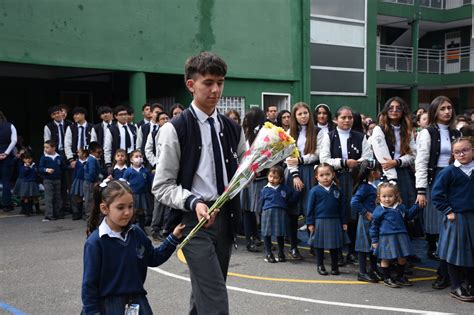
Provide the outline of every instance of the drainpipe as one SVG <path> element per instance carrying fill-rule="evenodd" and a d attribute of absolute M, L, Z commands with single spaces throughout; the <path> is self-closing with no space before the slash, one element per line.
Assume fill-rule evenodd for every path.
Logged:
<path fill-rule="evenodd" d="M 129 81 L 129 98 L 130 106 L 134 109 L 135 113 L 135 121 L 141 117 L 142 106 L 146 103 L 147 96 L 146 98 L 146 76 L 144 72 L 136 72 L 130 74 Z"/>

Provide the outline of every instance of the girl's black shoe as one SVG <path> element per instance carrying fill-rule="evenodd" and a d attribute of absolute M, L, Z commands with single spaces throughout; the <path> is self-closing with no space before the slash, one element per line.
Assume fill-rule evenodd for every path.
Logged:
<path fill-rule="evenodd" d="M 246 247 L 247 249 L 247 251 L 252 252 L 259 252 L 259 251 L 255 243 L 251 241 L 252 242 L 247 243 Z"/>
<path fill-rule="evenodd" d="M 432 283 L 432 288 L 434 289 L 441 290 L 446 288 L 450 286 L 450 282 L 448 278 L 447 280 L 447 277 L 438 276 L 436 280 Z"/>
<path fill-rule="evenodd" d="M 397 277 L 395 280 L 395 281 L 398 285 L 405 286 L 413 286 L 413 285 L 406 277 L 402 276 L 403 277 Z"/>
<path fill-rule="evenodd" d="M 337 267 L 333 267 L 331 271 L 331 275 L 340 275 L 339 268 Z"/>
<path fill-rule="evenodd" d="M 359 273 L 357 279 L 358 281 L 365 282 L 374 283 L 378 283 L 378 281 L 373 275 L 366 273 Z"/>
<path fill-rule="evenodd" d="M 295 248 L 290 251 L 290 257 L 294 260 L 303 260 L 303 258 L 301 254 L 299 253 L 298 249 Z"/>
<path fill-rule="evenodd" d="M 389 278 L 385 280 L 384 279 L 384 284 L 389 287 L 392 288 L 400 288 L 400 285 L 395 282 L 395 281 L 390 278 Z"/>
<path fill-rule="evenodd" d="M 276 263 L 277 261 L 275 259 L 274 255 L 272 254 L 268 255 L 265 256 L 267 257 L 263 260 L 269 263 Z"/>
<path fill-rule="evenodd" d="M 317 266 L 317 270 L 318 274 L 322 275 L 323 276 L 327 276 L 328 274 L 328 272 L 326 270 L 324 265 L 320 265 L 322 266 Z"/>
<path fill-rule="evenodd" d="M 461 301 L 468 302 L 474 302 L 474 296 L 472 296 L 462 287 L 460 287 L 454 290 L 451 290 L 450 295 L 455 298 Z"/>
<path fill-rule="evenodd" d="M 379 281 L 383 281 L 384 279 L 383 274 L 378 270 L 373 270 L 375 271 L 370 271 L 369 274 L 373 276 L 372 277 L 378 280 Z"/>
<path fill-rule="evenodd" d="M 284 253 L 279 253 L 276 259 L 277 262 L 284 262 L 288 261 L 286 259 L 286 257 Z"/>

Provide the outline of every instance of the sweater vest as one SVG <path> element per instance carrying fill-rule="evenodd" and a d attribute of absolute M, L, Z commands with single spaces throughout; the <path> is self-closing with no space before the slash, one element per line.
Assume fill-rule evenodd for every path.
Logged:
<path fill-rule="evenodd" d="M 97 124 L 96 124 L 91 128 L 95 131 L 97 138 L 96 142 L 97 141 L 103 148 L 105 136 L 104 134 L 104 131 L 102 122 Z"/>
<path fill-rule="evenodd" d="M 109 127 L 112 137 L 112 158 L 115 154 L 116 150 L 120 148 L 121 139 L 120 135 L 119 126 L 118 124 L 113 124 L 109 126 Z M 126 124 L 128 125 L 127 126 L 130 130 L 132 134 L 134 139 L 133 143 L 136 143 L 136 134 L 137 134 L 135 126 Z"/>
<path fill-rule="evenodd" d="M 6 151 L 9 146 L 11 142 L 11 133 L 12 135 L 11 128 L 11 123 L 7 122 L 2 122 L 4 123 L 0 123 L 0 153 L 2 153 Z M 12 155 L 13 153 L 13 149 L 10 153 Z"/>
<path fill-rule="evenodd" d="M 352 159 L 357 160 L 362 156 L 362 143 L 365 135 L 359 132 L 351 130 L 349 137 L 347 141 L 347 145 L 348 159 Z M 335 130 L 329 132 L 330 144 L 330 148 L 331 158 L 342 158 L 342 152 L 340 140 L 339 135 L 336 128 Z"/>
<path fill-rule="evenodd" d="M 54 121 L 50 121 L 46 126 L 47 126 L 50 132 L 51 136 L 51 140 L 53 140 L 56 144 L 56 151 L 59 151 L 59 132 L 58 127 Z M 68 120 L 64 120 L 63 122 L 64 134 L 65 135 L 67 128 L 73 125 L 73 123 L 72 122 Z M 64 145 L 64 138 L 63 140 L 63 147 Z"/>
<path fill-rule="evenodd" d="M 71 127 L 68 127 L 71 129 L 72 139 L 72 150 L 74 153 L 77 149 L 77 147 L 79 139 L 79 127 L 78 125 L 74 123 Z M 86 138 L 84 139 L 85 147 L 86 148 L 87 148 L 91 140 L 91 133 L 93 126 L 87 122 L 86 127 L 85 134 Z"/>

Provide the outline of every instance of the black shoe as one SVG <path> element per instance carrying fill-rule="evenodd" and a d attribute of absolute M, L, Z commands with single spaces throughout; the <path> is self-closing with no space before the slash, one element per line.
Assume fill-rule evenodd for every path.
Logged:
<path fill-rule="evenodd" d="M 394 288 L 400 288 L 400 285 L 395 282 L 395 281 L 390 278 L 389 278 L 385 280 L 384 279 L 384 284 L 389 287 Z"/>
<path fill-rule="evenodd" d="M 436 280 L 432 283 L 432 288 L 434 289 L 441 290 L 446 288 L 450 286 L 450 282 L 446 277 L 438 276 Z"/>
<path fill-rule="evenodd" d="M 339 268 L 337 267 L 332 267 L 331 271 L 331 275 L 340 275 Z"/>
<path fill-rule="evenodd" d="M 247 251 L 252 252 L 259 252 L 259 251 L 255 243 L 251 241 L 252 242 L 247 243 L 246 247 L 247 249 Z"/>
<path fill-rule="evenodd" d="M 435 253 L 437 252 L 431 252 L 430 250 L 427 254 L 427 257 L 430 259 L 438 261 L 440 260 L 439 256 Z"/>
<path fill-rule="evenodd" d="M 377 283 L 378 283 L 378 280 L 374 277 L 371 275 L 367 273 L 358 273 L 358 275 L 357 280 L 362 282 Z"/>
<path fill-rule="evenodd" d="M 397 277 L 395 280 L 396 283 L 401 286 L 413 286 L 413 285 L 406 277 L 402 276 L 403 277 Z"/>
<path fill-rule="evenodd" d="M 265 259 L 263 260 L 269 263 L 275 263 L 277 262 L 273 254 L 269 254 L 271 255 L 266 255 Z"/>
<path fill-rule="evenodd" d="M 299 254 L 298 248 L 297 250 L 296 248 L 291 250 L 289 256 L 290 254 L 290 257 L 294 260 L 302 260 L 304 259 L 300 253 Z"/>
<path fill-rule="evenodd" d="M 347 254 L 346 259 L 346 263 L 349 264 L 356 264 L 357 261 L 354 255 L 352 254 Z"/>
<path fill-rule="evenodd" d="M 380 271 L 376 270 L 370 272 L 369 273 L 372 277 L 378 281 L 383 281 L 384 279 L 383 275 Z"/>
<path fill-rule="evenodd" d="M 309 251 L 309 253 L 311 256 L 315 256 L 316 255 L 313 247 L 311 247 Z"/>
<path fill-rule="evenodd" d="M 50 217 L 46 216 L 45 217 L 42 221 L 45 222 L 58 220 L 54 217 Z"/>
<path fill-rule="evenodd" d="M 326 270 L 324 265 L 320 265 L 322 266 L 317 266 L 317 270 L 318 274 L 322 275 L 323 276 L 327 276 L 328 274 L 328 272 Z"/>
<path fill-rule="evenodd" d="M 467 290 L 462 287 L 460 287 L 454 290 L 451 290 L 450 295 L 455 298 L 461 301 L 468 302 L 474 302 L 474 296 L 471 296 L 467 291 Z"/>
<path fill-rule="evenodd" d="M 263 245 L 263 241 L 260 239 L 256 237 L 251 237 L 251 241 L 258 247 L 262 246 Z"/>
<path fill-rule="evenodd" d="M 276 261 L 279 262 L 284 262 L 288 261 L 286 259 L 286 257 L 284 253 L 279 253 L 277 257 L 276 256 Z"/>

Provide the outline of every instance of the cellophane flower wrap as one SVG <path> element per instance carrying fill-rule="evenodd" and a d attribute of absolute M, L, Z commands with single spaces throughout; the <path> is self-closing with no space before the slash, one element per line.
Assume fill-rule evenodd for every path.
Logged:
<path fill-rule="evenodd" d="M 298 150 L 294 139 L 281 128 L 276 126 L 267 121 L 260 130 L 250 148 L 244 154 L 238 168 L 222 195 L 220 195 L 213 205 L 209 208 L 208 212 L 211 216 L 215 209 L 219 209 L 228 201 L 233 198 L 241 191 L 253 181 L 257 174 L 264 170 L 273 166 L 290 156 L 295 157 L 299 156 Z M 206 223 L 206 219 L 202 218 L 196 226 L 179 246 L 178 248 L 184 247 L 194 236 L 201 227 Z"/>

